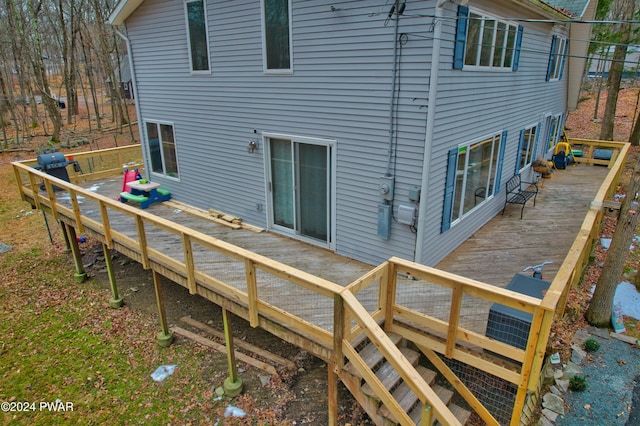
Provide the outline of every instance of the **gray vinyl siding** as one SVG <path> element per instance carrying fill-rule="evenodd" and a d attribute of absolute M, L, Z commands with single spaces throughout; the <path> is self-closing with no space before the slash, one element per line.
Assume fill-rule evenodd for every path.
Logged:
<path fill-rule="evenodd" d="M 154 176 L 178 200 L 206 209 L 221 210 L 260 227 L 267 227 L 267 184 L 265 180 L 265 132 L 336 141 L 336 236 L 336 253 L 374 264 L 393 256 L 414 259 L 417 234 L 407 226 L 393 222 L 389 241 L 377 237 L 377 207 L 382 200 L 377 187 L 386 170 L 389 145 L 389 119 L 392 71 L 394 20 L 384 25 L 391 4 L 372 0 L 329 3 L 318 0 L 292 0 L 293 74 L 272 76 L 263 72 L 260 2 L 256 0 L 205 1 L 208 18 L 211 74 L 191 75 L 183 1 L 147 0 L 127 20 L 127 33 L 131 41 L 141 120 L 169 122 L 174 125 L 180 178 L 176 180 Z M 551 37 L 551 25 L 526 26 L 518 72 L 512 73 L 471 72 L 452 69 L 456 7 L 448 2 L 445 7 L 431 164 L 427 166 L 430 188 L 422 188 L 422 203 L 427 203 L 425 242 L 426 249 L 420 262 L 433 266 L 502 209 L 503 192 L 444 233 L 440 233 L 448 149 L 488 133 L 509 132 L 501 182 L 513 174 L 520 129 L 543 119 L 544 114 L 564 112 L 564 82 L 545 82 L 545 76 Z M 399 50 L 400 66 L 397 76 L 397 107 L 392 166 L 395 182 L 394 217 L 400 205 L 415 205 L 408 200 L 409 189 L 421 185 L 423 168 L 435 1 L 408 2 L 398 30 L 408 38 Z M 486 1 L 483 10 L 501 15 L 510 9 Z M 245 148 L 250 140 L 258 141 L 258 150 L 251 155 Z M 520 9 L 513 9 L 510 16 L 522 16 Z"/>
<path fill-rule="evenodd" d="M 127 30 L 133 46 L 141 119 L 167 121 L 174 124 L 180 176 L 179 181 L 164 179 L 162 184 L 171 190 L 175 199 L 203 208 L 213 208 L 241 217 L 245 222 L 267 227 L 266 207 L 258 212 L 257 205 L 267 205 L 263 132 L 336 140 L 336 253 L 376 264 L 394 255 L 413 260 L 416 234 L 406 225 L 393 224 L 391 240 L 377 238 L 377 206 L 382 200 L 378 192 L 379 179 L 386 172 L 389 130 L 389 117 L 393 43 L 393 21 L 383 26 L 389 7 L 374 1 L 335 3 L 339 10 L 333 13 L 328 3 L 320 1 L 293 1 L 293 75 L 267 75 L 263 73 L 260 5 L 257 1 L 206 1 L 209 28 L 211 75 L 189 74 L 187 42 L 182 2 L 145 1 L 127 21 Z M 422 105 L 427 96 L 429 56 L 428 24 L 422 17 L 402 17 L 400 31 L 410 34 L 408 43 L 403 46 L 398 84 L 397 138 L 392 165 L 396 176 L 394 215 L 399 204 L 411 204 L 407 198 L 409 188 L 421 182 L 426 110 Z M 246 152 L 248 140 L 257 140 L 260 148 L 253 155 Z M 418 8 L 429 3 L 409 5 L 415 15 L 429 10 Z"/>
<path fill-rule="evenodd" d="M 420 262 L 429 265 L 435 265 L 503 209 L 505 196 L 504 183 L 515 171 L 520 131 L 527 126 L 540 122 L 544 125 L 545 113 L 559 114 L 565 111 L 566 75 L 559 81 L 545 81 L 552 35 L 551 25 L 525 23 L 519 67 L 516 72 L 467 71 L 452 69 L 453 45 L 455 34 L 454 20 L 447 20 L 443 28 L 440 72 L 437 99 L 437 106 L 433 153 L 430 174 L 430 199 L 435 207 L 428 211 L 427 223 L 435 223 L 439 226 L 429 227 L 425 235 L 426 247 Z M 442 216 L 448 151 L 457 145 L 491 134 L 501 133 L 504 129 L 508 131 L 502 174 L 500 192 L 472 213 L 464 217 L 444 233 L 439 232 Z M 484 3 L 482 10 L 498 17 L 523 16 L 523 10 L 514 11 Z M 532 206 L 528 206 L 525 215 L 539 214 Z M 456 9 L 448 6 L 446 15 L 455 17 Z M 541 137 L 536 157 L 542 155 L 541 146 L 545 142 Z M 525 181 L 532 177 L 529 171 L 525 176 Z"/>

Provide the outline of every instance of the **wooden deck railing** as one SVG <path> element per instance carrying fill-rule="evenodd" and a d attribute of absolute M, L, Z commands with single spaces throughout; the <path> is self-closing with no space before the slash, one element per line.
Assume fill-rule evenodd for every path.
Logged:
<path fill-rule="evenodd" d="M 70 160 L 76 161 L 80 170 L 76 171 L 73 166 L 67 166 L 67 170 L 72 183 L 78 183 L 97 180 L 107 177 L 120 176 L 125 168 L 132 169 L 143 168 L 142 153 L 140 144 L 135 144 L 122 147 L 69 154 L 65 156 Z M 37 165 L 37 160 L 28 160 L 21 163 L 25 165 L 32 166 Z"/>
<path fill-rule="evenodd" d="M 580 139 L 575 138 L 567 140 L 574 151 L 578 151 L 580 154 L 573 157 L 577 163 L 581 163 L 597 165 L 605 165 L 611 168 L 615 163 L 623 147 L 620 142 L 606 141 L 586 139 Z M 596 150 L 601 150 L 597 152 L 609 151 L 611 155 L 609 159 L 603 158 L 597 158 L 598 156 Z"/>
<path fill-rule="evenodd" d="M 181 285 L 248 320 L 252 326 L 264 328 L 286 341 L 302 347 L 328 362 L 339 376 L 346 358 L 360 372 L 379 398 L 402 424 L 410 424 L 410 419 L 361 359 L 353 345 L 359 335 L 366 334 L 419 398 L 423 405 L 432 409 L 435 417 L 444 424 L 459 424 L 453 415 L 390 340 L 385 332 L 394 332 L 413 342 L 443 374 L 487 424 L 498 424 L 494 417 L 445 365 L 437 354 L 468 364 L 519 386 L 511 423 L 518 424 L 527 391 L 537 385 L 553 318 L 563 311 L 570 285 L 576 284 L 588 259 L 593 242 L 598 235 L 603 201 L 612 195 L 622 171 L 629 145 L 617 144 L 619 153 L 586 218 L 579 234 L 544 299 L 538 299 L 397 258 L 392 258 L 349 285 L 344 287 L 136 208 L 66 182 L 29 167 L 29 163 L 13 163 L 15 177 L 22 199 L 41 209 L 51 212 L 56 219 L 98 240 Z M 532 314 L 533 318 L 525 351 L 489 338 L 460 325 L 463 301 L 468 296 L 489 304 L 498 303 Z M 321 298 L 334 312 L 331 330 L 313 324 L 268 302 L 263 295 L 263 282 L 268 275 L 311 292 Z M 425 285 L 424 291 L 444 289 L 451 294 L 446 319 L 427 315 L 415 307 L 396 303 L 403 284 L 399 284 L 399 276 L 409 276 Z M 207 273 L 199 267 L 195 252 L 201 250 L 222 255 L 245 266 L 242 289 Z M 149 245 L 151 229 L 181 246 L 180 255 L 170 255 Z M 468 347 L 487 350 L 513 361 L 522 368 L 514 370 L 491 362 Z M 377 305 L 369 312 L 358 299 L 359 293 L 375 292 Z M 124 233 L 119 224 L 126 220 L 135 223 L 136 237 Z M 329 407 L 337 408 L 337 392 L 330 386 Z M 88 216 L 88 208 L 99 211 L 99 220 Z"/>

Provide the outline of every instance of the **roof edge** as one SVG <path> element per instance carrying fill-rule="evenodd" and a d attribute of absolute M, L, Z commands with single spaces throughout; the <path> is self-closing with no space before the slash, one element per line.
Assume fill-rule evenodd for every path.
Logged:
<path fill-rule="evenodd" d="M 570 20 L 575 18 L 570 11 L 564 11 L 553 7 L 541 0 L 529 0 L 527 1 L 538 9 L 544 11 L 546 15 L 552 18 L 556 18 L 562 20 Z"/>
<path fill-rule="evenodd" d="M 110 15 L 108 19 L 109 24 L 114 25 L 119 25 L 123 24 L 128 17 L 141 5 L 144 0 L 121 0 L 116 6 Z"/>

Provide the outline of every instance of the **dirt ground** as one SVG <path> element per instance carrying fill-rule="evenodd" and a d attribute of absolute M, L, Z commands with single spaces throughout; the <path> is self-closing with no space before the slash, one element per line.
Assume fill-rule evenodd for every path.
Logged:
<path fill-rule="evenodd" d="M 298 370 L 294 372 L 283 372 L 278 379 L 282 381 L 278 392 L 261 385 L 261 379 L 269 375 L 254 368 L 240 368 L 239 376 L 244 381 L 244 389 L 263 406 L 268 406 L 279 412 L 279 417 L 295 425 L 312 424 L 328 424 L 327 387 L 328 372 L 326 363 L 287 343 L 259 328 L 252 328 L 248 322 L 238 317 L 233 317 L 233 339 L 245 341 L 280 356 L 295 362 Z M 200 331 L 181 321 L 182 317 L 187 316 L 222 332 L 223 327 L 221 310 L 218 306 L 197 295 L 190 295 L 188 290 L 163 277 L 162 281 L 167 319 L 170 327 L 177 326 L 197 333 Z M 157 307 L 151 272 L 143 269 L 141 265 L 115 252 L 113 263 L 120 293 L 129 307 L 157 316 Z M 89 241 L 81 246 L 86 271 L 95 285 L 108 290 L 109 282 L 101 245 Z M 344 422 L 364 426 L 372 424 L 345 388 L 340 386 L 340 415 Z M 225 354 L 220 354 L 219 363 L 209 368 L 227 371 Z M 180 344 L 186 338 L 176 334 L 176 344 Z M 217 341 L 223 345 L 225 341 Z"/>

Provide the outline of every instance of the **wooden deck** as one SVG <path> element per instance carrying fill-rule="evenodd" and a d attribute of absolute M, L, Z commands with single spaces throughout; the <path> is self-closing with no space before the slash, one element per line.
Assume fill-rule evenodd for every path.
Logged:
<path fill-rule="evenodd" d="M 349 384 L 344 362 L 352 363 L 396 418 L 407 415 L 377 381 L 373 367 L 366 364 L 356 348 L 365 336 L 381 353 L 425 407 L 430 406 L 442 424 L 459 424 L 444 404 L 389 338 L 391 332 L 418 346 L 488 425 L 498 423 L 441 361 L 440 356 L 459 361 L 518 386 L 511 424 L 518 422 L 527 394 L 536 389 L 553 317 L 562 312 L 569 286 L 577 283 L 602 217 L 601 203 L 612 196 L 629 146 L 620 145 L 620 161 L 611 161 L 610 168 L 582 164 L 559 171 L 542 183 L 536 206 L 527 205 L 521 221 L 519 206 L 508 206 L 504 216 L 499 214 L 433 269 L 394 257 L 376 267 L 336 255 L 329 251 L 276 234 L 256 231 L 253 227 L 235 229 L 191 213 L 192 207 L 168 203 L 154 204 L 145 210 L 115 201 L 122 187 L 121 178 L 99 181 L 80 187 L 60 181 L 17 162 L 13 166 L 22 198 L 66 224 L 72 243 L 77 232 L 92 236 L 152 270 L 157 291 L 158 273 L 251 322 L 327 361 L 329 373 L 329 406 L 332 418 L 336 419 L 337 394 L 335 384 L 338 376 Z M 533 315 L 526 350 L 485 337 L 489 307 L 495 302 Z M 545 269 L 546 278 L 554 281 L 542 300 L 503 289 L 517 271 L 546 260 L 555 262 Z M 375 407 L 367 410 L 369 398 L 360 401 L 370 415 L 382 422 Z M 513 361 L 508 365 L 487 355 L 487 351 Z M 77 269 L 82 267 L 79 251 L 73 246 Z M 356 396 L 359 380 L 350 390 Z M 411 424 L 408 418 L 400 423 Z"/>

